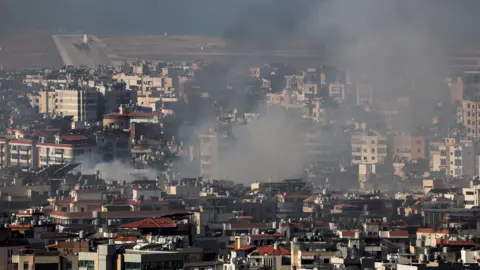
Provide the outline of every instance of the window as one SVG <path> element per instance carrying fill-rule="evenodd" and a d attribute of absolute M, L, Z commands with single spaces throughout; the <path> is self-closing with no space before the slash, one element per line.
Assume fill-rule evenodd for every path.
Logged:
<path fill-rule="evenodd" d="M 85 260 L 81 260 L 80 262 L 79 260 L 79 267 L 87 268 L 87 270 L 94 270 L 94 261 Z"/>
<path fill-rule="evenodd" d="M 125 265 L 125 270 L 132 270 L 141 269 L 141 265 L 140 263 L 136 263 L 126 262 Z"/>
<path fill-rule="evenodd" d="M 375 148 L 373 148 L 371 149 L 372 153 L 375 153 Z"/>
<path fill-rule="evenodd" d="M 29 264 L 28 263 L 24 263 L 23 265 L 23 269 L 26 270 L 30 269 L 29 268 Z"/>

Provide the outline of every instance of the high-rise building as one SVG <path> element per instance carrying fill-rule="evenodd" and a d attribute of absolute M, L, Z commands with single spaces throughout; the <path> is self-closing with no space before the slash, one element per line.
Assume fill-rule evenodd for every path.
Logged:
<path fill-rule="evenodd" d="M 456 177 L 472 177 L 475 173 L 475 154 L 473 142 L 470 140 L 459 140 L 452 138 L 446 138 L 441 142 L 434 142 L 430 144 L 431 149 L 430 152 L 430 171 L 444 171 L 447 176 Z"/>
<path fill-rule="evenodd" d="M 92 122 L 97 121 L 99 112 L 98 104 L 99 94 L 94 88 L 86 88 L 84 89 L 57 89 L 53 91 L 44 91 L 40 93 L 39 112 L 44 113 L 55 114 L 63 116 L 72 116 L 74 122 Z"/>
<path fill-rule="evenodd" d="M 383 164 L 387 156 L 388 143 L 386 137 L 377 134 L 373 132 L 363 132 L 352 135 L 351 139 L 352 155 L 352 164 Z"/>
<path fill-rule="evenodd" d="M 462 124 L 465 128 L 466 133 L 469 138 L 476 139 L 480 138 L 480 100 L 477 101 L 473 100 L 464 100 L 461 102 L 461 106 L 458 111 L 457 117 L 458 117 L 457 122 Z"/>

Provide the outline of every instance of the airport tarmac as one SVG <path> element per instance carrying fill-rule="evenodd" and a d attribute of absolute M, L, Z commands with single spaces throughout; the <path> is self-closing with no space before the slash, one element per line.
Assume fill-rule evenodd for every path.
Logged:
<path fill-rule="evenodd" d="M 32 68 L 40 65 L 45 66 L 59 66 L 63 65 L 62 60 L 54 43 L 50 35 L 40 34 L 36 35 L 31 33 L 30 35 L 4 36 L 0 36 L 0 47 L 2 48 L 0 51 L 0 66 L 5 68 L 24 69 Z"/>
<path fill-rule="evenodd" d="M 82 65 L 90 67 L 105 65 L 119 64 L 126 60 L 138 59 L 155 60 L 190 61 L 218 62 L 227 61 L 239 61 L 253 63 L 286 62 L 310 65 L 320 63 L 321 56 L 310 44 L 299 41 L 276 42 L 272 44 L 261 44 L 256 41 L 250 44 L 243 41 L 241 45 L 234 41 L 216 37 L 190 36 L 97 36 L 89 35 L 90 43 L 89 50 L 79 50 L 75 44 L 83 40 L 83 35 L 56 35 L 38 34 L 4 38 L 0 37 L 0 65 L 6 68 L 31 68 L 38 65 L 53 66 L 73 65 L 78 66 Z"/>
<path fill-rule="evenodd" d="M 99 39 L 94 36 L 89 36 L 90 41 L 87 46 L 88 50 L 81 50 L 74 45 L 83 41 L 83 35 L 53 35 L 52 38 L 60 54 L 65 65 L 82 66 L 86 66 L 92 68 L 101 65 L 112 65 L 111 61 L 104 51 L 104 45 Z"/>
<path fill-rule="evenodd" d="M 317 61 L 321 55 L 316 48 L 309 43 L 292 41 L 274 43 L 244 42 L 240 45 L 234 41 L 217 37 L 189 36 L 126 36 L 124 37 L 100 37 L 108 50 L 107 54 L 113 58 L 134 59 L 179 60 L 189 61 L 194 60 L 214 61 L 251 59 L 266 61 L 283 61 L 312 60 Z"/>

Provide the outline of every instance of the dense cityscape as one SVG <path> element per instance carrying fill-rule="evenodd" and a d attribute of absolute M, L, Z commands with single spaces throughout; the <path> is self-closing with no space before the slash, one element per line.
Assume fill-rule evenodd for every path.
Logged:
<path fill-rule="evenodd" d="M 0 270 L 151 270 L 155 269 L 214 270 L 240 270 L 362 269 L 393 270 L 480 269 L 480 54 L 473 41 L 450 36 L 455 30 L 430 26 L 438 22 L 437 16 L 449 22 L 457 19 L 443 3 L 438 5 L 435 14 L 410 3 L 401 8 L 386 0 L 384 4 L 365 5 L 373 11 L 364 11 L 362 4 L 321 6 L 336 16 L 315 18 L 323 35 L 317 40 L 294 35 L 303 26 L 282 0 L 269 17 L 277 24 L 264 37 L 251 29 L 268 22 L 263 5 L 252 13 L 264 16 L 246 27 L 244 19 L 222 37 L 177 35 L 169 33 L 137 36 L 109 36 L 56 30 L 50 33 L 0 36 Z M 387 20 L 382 13 L 393 15 Z"/>

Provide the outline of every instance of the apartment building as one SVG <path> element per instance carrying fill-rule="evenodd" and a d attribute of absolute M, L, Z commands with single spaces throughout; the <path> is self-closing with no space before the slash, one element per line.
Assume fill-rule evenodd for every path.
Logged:
<path fill-rule="evenodd" d="M 126 83 L 127 89 L 137 89 L 141 91 L 158 90 L 166 91 L 172 88 L 177 89 L 179 85 L 179 81 L 178 77 L 155 76 L 141 75 L 129 74 L 121 73 L 113 76 L 113 78 L 119 81 Z"/>
<path fill-rule="evenodd" d="M 357 106 L 371 106 L 373 103 L 373 87 L 369 84 L 358 84 L 356 88 L 356 102 Z"/>
<path fill-rule="evenodd" d="M 0 138 L 0 169 L 3 168 L 7 167 L 10 165 L 9 160 L 10 162 L 9 155 L 9 150 L 8 141 L 4 138 Z"/>
<path fill-rule="evenodd" d="M 466 133 L 469 138 L 476 139 L 480 139 L 480 100 L 476 101 L 477 100 L 463 100 L 460 104 L 462 105 L 458 108 L 457 115 L 457 122 L 463 124 L 466 130 Z"/>
<path fill-rule="evenodd" d="M 23 140 L 12 140 L 8 142 L 9 161 L 6 163 L 17 167 L 24 168 L 38 168 L 38 157 L 36 143 L 34 140 L 21 139 Z"/>
<path fill-rule="evenodd" d="M 336 83 L 332 83 L 330 84 L 329 85 L 329 96 L 334 100 L 339 103 L 341 103 L 344 101 L 345 97 L 345 85 L 343 84 Z"/>
<path fill-rule="evenodd" d="M 446 176 L 456 177 L 469 176 L 473 176 L 475 172 L 475 154 L 473 142 L 467 139 L 463 140 L 459 140 L 454 138 L 446 138 L 441 142 L 434 142 L 430 144 L 431 149 L 430 152 L 430 171 L 445 171 Z"/>
<path fill-rule="evenodd" d="M 212 177 L 216 174 L 215 170 L 219 164 L 219 157 L 220 153 L 219 144 L 219 139 L 220 141 L 219 134 L 215 131 L 211 130 L 199 135 L 200 142 L 199 146 L 200 154 L 200 175 L 204 177 Z"/>
<path fill-rule="evenodd" d="M 51 165 L 60 164 L 67 164 L 72 163 L 79 160 L 83 157 L 87 159 L 93 156 L 96 152 L 96 146 L 91 144 L 51 143 L 39 143 L 37 145 L 39 156 L 39 167 L 43 167 Z"/>
<path fill-rule="evenodd" d="M 352 135 L 351 139 L 352 155 L 352 164 L 383 164 L 387 156 L 388 142 L 386 137 L 385 137 L 373 132 L 363 132 Z"/>
<path fill-rule="evenodd" d="M 44 113 L 55 114 L 63 116 L 72 116 L 74 122 L 93 122 L 98 119 L 99 105 L 98 103 L 99 99 L 99 93 L 93 88 L 86 88 L 84 89 L 57 89 L 53 91 L 43 91 L 40 93 L 39 106 L 39 112 Z"/>
<path fill-rule="evenodd" d="M 392 137 L 392 154 L 394 159 L 398 159 L 409 162 L 427 158 L 426 157 L 426 149 L 425 138 L 422 136 L 417 136 L 406 133 L 398 134 Z"/>

